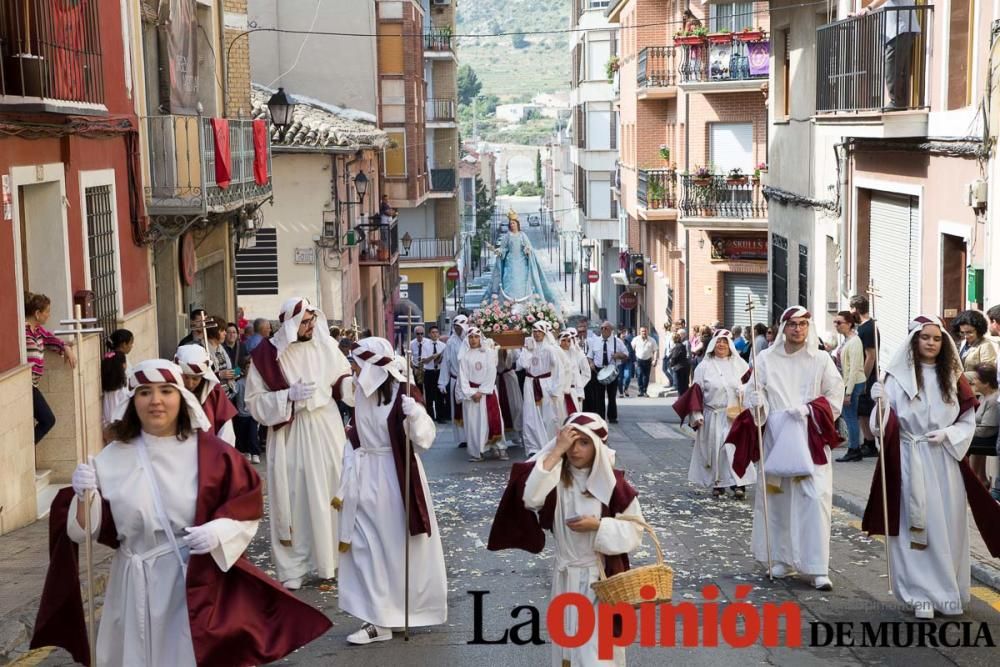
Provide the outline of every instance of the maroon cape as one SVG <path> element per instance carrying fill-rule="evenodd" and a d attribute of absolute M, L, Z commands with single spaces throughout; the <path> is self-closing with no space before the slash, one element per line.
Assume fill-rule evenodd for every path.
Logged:
<path fill-rule="evenodd" d="M 209 393 L 202 406 L 210 423 L 212 424 L 212 433 L 218 435 L 225 424 L 227 422 L 237 415 L 237 411 L 222 389 L 220 385 L 215 385 Z"/>
<path fill-rule="evenodd" d="M 263 340 L 251 353 L 252 363 L 263 380 L 269 391 L 275 392 L 288 389 L 290 385 L 284 375 L 278 360 L 277 349 L 270 340 Z M 343 400 L 342 382 L 352 376 L 348 373 L 339 377 L 331 388 L 333 399 Z M 278 430 L 293 421 L 295 416 L 293 403 L 292 414 L 290 420 L 272 426 L 273 429 Z"/>
<path fill-rule="evenodd" d="M 409 535 L 414 536 L 424 533 L 431 536 L 431 526 L 428 509 L 428 502 L 424 495 L 422 479 L 414 450 L 411 446 L 409 461 L 411 478 L 410 499 L 410 513 L 408 519 Z M 389 434 L 401 497 L 405 505 L 405 432 L 403 426 L 405 416 L 402 410 L 402 398 L 405 392 L 399 391 L 389 415 L 388 424 Z M 354 449 L 360 448 L 361 444 L 356 427 L 352 425 L 346 431 L 348 439 Z M 422 393 L 414 386 L 410 386 L 410 396 L 423 405 Z"/>
<path fill-rule="evenodd" d="M 957 463 L 961 472 L 968 501 L 976 524 L 992 557 L 1000 557 L 1000 507 L 981 483 L 969 465 L 967 458 Z M 890 409 L 883 438 L 883 454 L 886 466 L 887 505 L 889 518 L 889 536 L 899 536 L 901 494 L 902 490 L 899 423 L 895 412 Z M 870 535 L 886 535 L 882 504 L 881 461 L 876 466 L 861 527 Z M 970 409 L 975 409 L 977 402 L 969 384 L 963 375 L 958 382 L 958 396 L 960 407 L 959 417 Z"/>
<path fill-rule="evenodd" d="M 833 449 L 843 443 L 836 429 L 831 406 L 825 397 L 821 396 L 808 403 L 812 410 L 808 419 L 808 446 L 813 462 L 819 466 L 829 463 L 823 447 L 828 446 Z M 760 461 L 760 448 L 757 429 L 751 411 L 747 408 L 734 421 L 725 442 L 735 445 L 733 464 L 734 471 L 740 478 L 744 475 L 751 462 Z"/>
<path fill-rule="evenodd" d="M 690 414 L 704 410 L 704 398 L 702 388 L 697 384 L 692 384 L 687 391 L 676 400 L 672 407 L 681 419 L 681 424 Z"/>
<path fill-rule="evenodd" d="M 222 572 L 209 554 L 190 556 L 186 578 L 187 604 L 195 655 L 198 665 L 257 665 L 275 661 L 325 633 L 332 625 L 325 615 L 295 597 L 258 569 L 243 554 L 228 572 Z M 78 545 L 67 536 L 67 516 L 73 492 L 69 487 L 59 492 L 51 507 L 49 527 L 50 539 L 50 562 L 30 647 L 58 646 L 68 651 L 76 661 L 88 666 L 90 658 L 79 577 Z M 198 492 L 194 525 L 201 525 L 214 519 L 255 520 L 263 516 L 262 482 L 242 454 L 212 434 L 198 432 Z M 104 499 L 99 542 L 111 548 L 118 548 L 117 532 L 109 503 Z"/>
<path fill-rule="evenodd" d="M 486 405 L 488 428 L 488 440 L 493 441 L 503 436 L 503 432 L 501 410 L 498 398 L 495 392 L 483 396 Z M 481 384 L 475 383 L 470 383 L 471 388 L 479 388 Z"/>
<path fill-rule="evenodd" d="M 492 551 L 515 548 L 538 554 L 544 547 L 545 539 L 544 530 L 552 531 L 558 490 L 554 488 L 548 495 L 542 508 L 537 513 L 524 506 L 523 497 L 526 482 L 535 464 L 531 462 L 513 463 L 509 480 L 498 507 L 491 530 L 487 548 Z M 622 471 L 614 470 L 616 485 L 608 505 L 602 505 L 602 517 L 612 517 L 625 511 L 639 493 L 626 481 Z M 608 577 L 629 569 L 628 554 L 605 555 L 605 572 Z"/>

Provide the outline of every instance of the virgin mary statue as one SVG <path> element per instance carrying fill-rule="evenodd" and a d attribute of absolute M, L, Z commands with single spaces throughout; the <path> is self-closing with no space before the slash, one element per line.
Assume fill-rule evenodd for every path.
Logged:
<path fill-rule="evenodd" d="M 521 230 L 520 222 L 515 211 L 508 212 L 509 230 L 496 250 L 497 260 L 493 271 L 490 294 L 516 301 L 522 301 L 534 295 L 541 297 L 546 302 L 557 305 L 556 297 L 545 280 L 529 239 Z"/>

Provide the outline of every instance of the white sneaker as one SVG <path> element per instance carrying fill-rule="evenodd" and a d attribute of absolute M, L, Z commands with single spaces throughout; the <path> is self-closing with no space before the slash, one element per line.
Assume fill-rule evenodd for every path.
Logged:
<path fill-rule="evenodd" d="M 788 566 L 779 562 L 773 562 L 771 569 L 771 576 L 774 578 L 783 578 L 789 576 L 793 570 Z"/>
<path fill-rule="evenodd" d="M 261 461 L 259 455 L 254 454 L 256 455 L 252 455 L 251 462 L 254 464 L 259 464 Z"/>
<path fill-rule="evenodd" d="M 469 462 L 481 462 L 484 460 L 482 456 L 477 456 L 479 457 L 473 456 L 469 456 L 468 459 Z"/>
<path fill-rule="evenodd" d="M 500 450 L 498 455 L 498 459 L 502 461 L 506 461 L 509 460 L 509 456 L 506 451 L 507 450 Z"/>
<path fill-rule="evenodd" d="M 377 626 L 366 622 L 361 629 L 347 636 L 347 641 L 352 644 L 359 645 L 364 645 L 381 641 L 389 641 L 392 637 L 392 633 L 390 629 Z"/>
<path fill-rule="evenodd" d="M 821 591 L 832 591 L 833 589 L 832 582 L 829 577 L 823 576 L 818 576 L 814 578 L 813 583 L 814 588 Z"/>
<path fill-rule="evenodd" d="M 288 590 L 298 590 L 302 587 L 303 581 L 302 577 L 298 577 L 282 582 L 282 585 Z"/>

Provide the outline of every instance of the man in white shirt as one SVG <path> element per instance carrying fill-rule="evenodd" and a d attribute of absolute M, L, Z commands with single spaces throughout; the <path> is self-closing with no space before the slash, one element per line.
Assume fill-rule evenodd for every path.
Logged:
<path fill-rule="evenodd" d="M 873 0 L 870 4 L 858 11 L 859 17 L 881 8 L 884 14 L 884 36 L 885 40 L 884 53 L 885 82 L 889 98 L 888 110 L 910 108 L 910 95 L 909 84 L 911 76 L 913 43 L 919 37 L 920 29 L 917 11 L 901 9 L 914 6 L 913 0 Z"/>
<path fill-rule="evenodd" d="M 656 361 L 658 352 L 658 344 L 649 336 L 647 327 L 641 327 L 639 336 L 632 340 L 632 345 L 636 358 L 638 389 L 638 397 L 649 397 L 647 392 L 651 370 Z"/>
<path fill-rule="evenodd" d="M 592 338 L 589 343 L 588 357 L 591 368 L 596 376 L 605 366 L 612 365 L 629 357 L 624 341 L 613 335 L 613 326 L 608 320 L 601 324 L 601 336 Z M 606 385 L 598 384 L 595 394 L 596 408 L 595 412 L 612 423 L 617 423 L 618 419 L 617 402 L 618 378 Z"/>

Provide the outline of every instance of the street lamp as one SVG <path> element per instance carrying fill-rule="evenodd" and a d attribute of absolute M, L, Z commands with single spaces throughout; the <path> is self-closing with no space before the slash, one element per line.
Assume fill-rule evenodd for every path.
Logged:
<path fill-rule="evenodd" d="M 363 206 L 363 201 L 366 194 L 369 181 L 367 177 L 363 171 L 359 171 L 354 180 L 354 185 L 359 199 L 358 204 Z"/>
<path fill-rule="evenodd" d="M 285 92 L 283 88 L 279 87 L 278 91 L 272 95 L 267 104 L 272 123 L 282 133 L 291 123 L 295 104 L 292 100 Z"/>
<path fill-rule="evenodd" d="M 410 249 L 412 245 L 413 239 L 407 230 L 401 240 L 404 252 L 404 256 L 408 256 Z"/>

